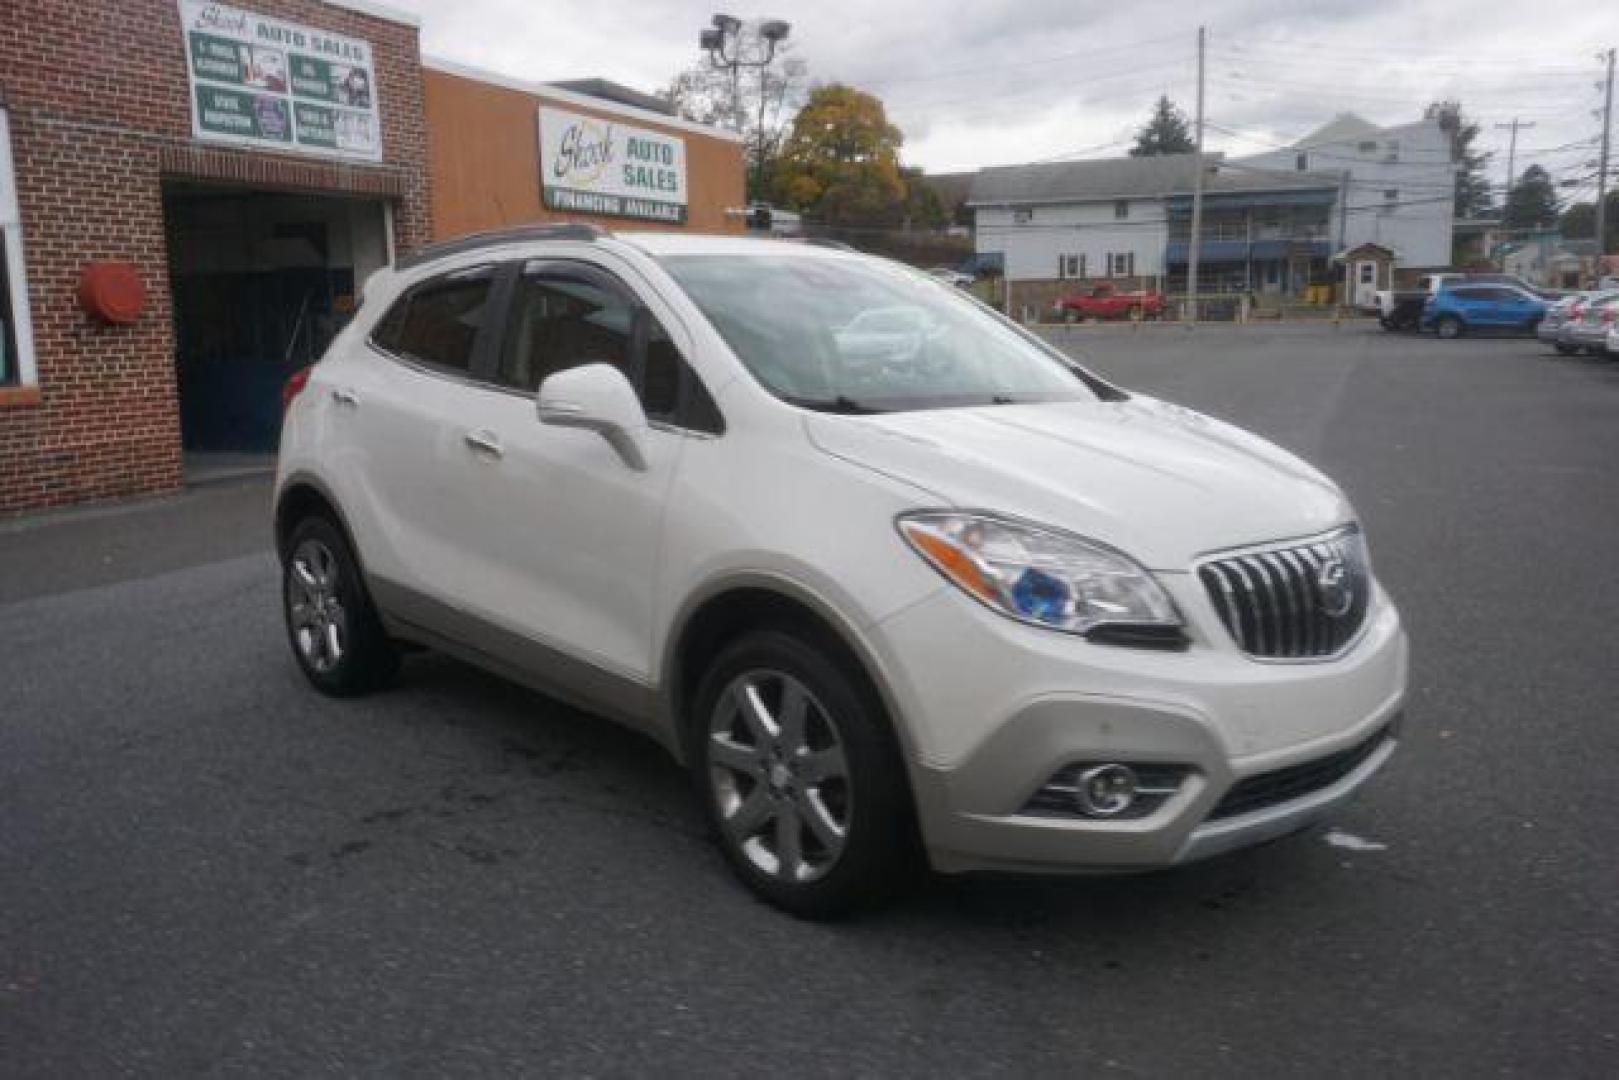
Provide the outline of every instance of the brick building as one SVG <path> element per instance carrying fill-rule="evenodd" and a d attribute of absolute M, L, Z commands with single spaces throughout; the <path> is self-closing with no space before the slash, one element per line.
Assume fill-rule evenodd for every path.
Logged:
<path fill-rule="evenodd" d="M 191 451 L 272 451 L 279 426 L 279 390 L 288 374 L 316 359 L 349 314 L 367 274 L 438 234 L 527 218 L 618 211 L 606 223 L 663 212 L 675 227 L 725 228 L 722 208 L 741 201 L 742 151 L 735 137 L 658 116 L 645 107 L 570 90 L 517 92 L 492 76 L 481 90 L 474 72 L 424 73 L 415 18 L 361 0 L 0 0 L 0 512 L 177 489 Z M 436 160 L 425 82 L 450 82 L 455 123 L 480 126 L 479 102 L 503 102 L 502 124 L 526 111 L 529 155 L 538 153 L 544 123 L 608 121 L 665 140 L 659 152 L 692 160 L 690 199 L 683 158 L 675 181 L 657 170 L 648 175 L 678 193 L 662 202 L 567 188 L 540 194 L 540 161 L 521 173 L 508 161 L 498 193 L 463 184 L 435 204 L 434 173 L 454 173 L 459 150 L 442 140 Z"/>
<path fill-rule="evenodd" d="M 207 406 L 219 340 L 198 348 L 198 363 L 176 375 L 186 323 L 246 313 L 253 321 L 210 330 L 227 338 L 275 337 L 287 315 L 264 300 L 245 313 L 230 311 L 254 289 L 295 292 L 295 278 L 327 281 L 323 303 L 360 270 L 352 250 L 337 267 L 337 235 L 409 248 L 431 235 L 431 199 L 417 26 L 362 3 L 254 0 L 255 13 L 366 46 L 381 136 L 379 160 L 281 151 L 198 136 L 182 4 L 172 0 L 0 0 L 0 133 L 9 136 L 0 169 L 0 205 L 6 205 L 7 345 L 0 380 L 0 511 L 176 488 L 182 480 L 181 397 L 191 382 Z M 131 323 L 115 323 L 88 313 L 78 296 L 85 268 L 100 261 L 126 264 L 144 289 L 144 303 Z M 316 318 L 311 299 L 302 318 Z"/>

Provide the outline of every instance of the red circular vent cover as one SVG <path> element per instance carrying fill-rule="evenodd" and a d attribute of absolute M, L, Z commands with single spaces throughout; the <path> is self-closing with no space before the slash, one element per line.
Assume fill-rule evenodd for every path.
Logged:
<path fill-rule="evenodd" d="M 99 262 L 89 264 L 83 269 L 79 286 L 80 303 L 89 314 L 114 324 L 129 324 L 136 321 L 144 308 L 145 290 L 137 271 L 130 264 L 121 262 Z"/>

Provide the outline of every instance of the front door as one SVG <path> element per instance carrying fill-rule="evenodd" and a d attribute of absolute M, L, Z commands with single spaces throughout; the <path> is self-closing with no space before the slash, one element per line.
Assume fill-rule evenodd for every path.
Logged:
<path fill-rule="evenodd" d="M 1353 301 L 1354 306 L 1358 308 L 1370 308 L 1376 305 L 1375 295 L 1378 288 L 1377 277 L 1378 263 L 1374 260 L 1360 260 L 1355 263 L 1354 274 L 1355 283 Z"/>
<path fill-rule="evenodd" d="M 653 417 L 673 406 L 675 380 L 665 368 L 648 369 L 649 315 L 628 290 L 604 272 L 581 263 L 547 262 L 529 264 L 515 283 L 494 382 L 466 433 L 472 448 L 459 475 L 477 522 L 467 533 L 478 607 L 500 626 L 541 647 L 645 685 L 650 679 L 658 556 L 665 503 L 686 437 L 676 429 L 650 425 L 640 432 L 646 468 L 634 468 L 597 432 L 541 424 L 533 394 L 549 374 L 587 363 L 605 362 L 623 371 Z"/>

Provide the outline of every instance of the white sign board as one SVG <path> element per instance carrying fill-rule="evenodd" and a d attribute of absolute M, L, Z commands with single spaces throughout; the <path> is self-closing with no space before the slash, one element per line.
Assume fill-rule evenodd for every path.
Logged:
<path fill-rule="evenodd" d="M 685 223 L 687 211 L 686 144 L 679 137 L 544 106 L 539 109 L 539 133 L 541 180 L 545 204 L 549 209 L 679 223 Z"/>
<path fill-rule="evenodd" d="M 306 26 L 265 17 L 209 0 L 178 0 L 188 59 L 194 136 L 199 139 L 260 148 L 375 161 L 383 159 L 373 52 L 368 42 Z"/>

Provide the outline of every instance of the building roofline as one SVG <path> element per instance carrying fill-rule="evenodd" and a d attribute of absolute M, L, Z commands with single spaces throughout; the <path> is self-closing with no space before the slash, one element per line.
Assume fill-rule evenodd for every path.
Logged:
<path fill-rule="evenodd" d="M 1188 189 L 1145 194 L 1138 191 L 1096 195 L 1014 199 L 966 200 L 963 205 L 970 208 L 985 207 L 1036 205 L 1059 205 L 1114 202 L 1121 199 L 1136 201 L 1165 201 L 1178 198 L 1191 198 L 1194 193 Z M 1337 191 L 1341 185 L 1337 179 L 1329 182 L 1307 183 L 1289 186 L 1240 187 L 1204 188 L 1205 199 L 1231 195 L 1257 195 L 1309 191 Z"/>
<path fill-rule="evenodd" d="M 356 13 L 418 29 L 421 25 L 421 18 L 417 15 L 374 0 L 320 0 L 328 6 L 345 9 Z"/>
<path fill-rule="evenodd" d="M 425 69 L 525 93 L 559 103 L 600 110 L 631 119 L 741 144 L 743 135 L 713 126 L 559 88 L 552 84 L 524 80 L 438 57 L 422 56 L 422 65 Z"/>

